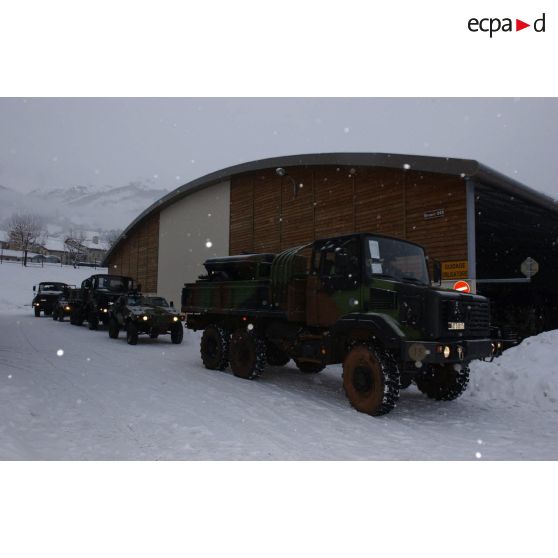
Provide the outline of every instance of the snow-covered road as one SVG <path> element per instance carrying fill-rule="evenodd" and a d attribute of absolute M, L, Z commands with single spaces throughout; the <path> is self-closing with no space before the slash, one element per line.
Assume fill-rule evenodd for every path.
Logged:
<path fill-rule="evenodd" d="M 45 318 L 33 318 L 29 307 L 0 316 L 0 459 L 460 459 L 511 459 L 558 459 L 558 411 L 554 405 L 544 409 L 520 402 L 492 401 L 475 395 L 474 381 L 471 393 L 454 402 L 433 402 L 413 388 L 403 391 L 398 407 L 386 417 L 374 418 L 355 412 L 349 405 L 343 393 L 340 367 L 329 367 L 318 375 L 303 375 L 292 367 L 269 369 L 259 381 L 242 381 L 229 372 L 206 371 L 199 362 L 199 335 L 187 331 L 182 345 L 172 345 L 165 336 L 155 341 L 143 337 L 137 346 L 128 346 L 123 338 L 111 340 L 105 330 L 94 331 Z M 481 364 L 488 374 L 495 365 Z"/>

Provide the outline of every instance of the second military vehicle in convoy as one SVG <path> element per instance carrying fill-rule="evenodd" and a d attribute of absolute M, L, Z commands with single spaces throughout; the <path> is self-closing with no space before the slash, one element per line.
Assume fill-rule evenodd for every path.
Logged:
<path fill-rule="evenodd" d="M 66 316 L 71 316 L 72 306 L 70 300 L 70 295 L 71 291 L 75 289 L 74 285 L 67 287 L 64 291 L 58 298 L 53 308 L 52 313 L 53 320 L 64 321 Z"/>
<path fill-rule="evenodd" d="M 184 329 L 180 314 L 174 309 L 173 303 L 169 305 L 165 298 L 156 296 L 145 296 L 138 293 L 131 293 L 122 296 L 109 308 L 109 324 L 108 331 L 111 338 L 117 338 L 121 329 L 125 331 L 127 343 L 131 345 L 137 345 L 139 334 L 148 334 L 152 339 L 156 339 L 159 335 L 170 334 L 172 343 L 179 344 L 183 341 Z"/>
<path fill-rule="evenodd" d="M 105 274 L 95 274 L 82 282 L 81 288 L 70 290 L 69 302 L 71 307 L 70 322 L 75 325 L 82 325 L 84 321 L 88 321 L 89 329 L 94 330 L 98 328 L 99 323 L 108 324 L 110 306 L 121 296 L 131 291 L 136 291 L 138 287 L 133 279 L 125 276 Z"/>
<path fill-rule="evenodd" d="M 317 240 L 310 245 L 289 249 L 277 254 L 252 254 L 210 259 L 204 263 L 207 273 L 194 283 L 185 285 L 182 295 L 182 311 L 187 313 L 187 328 L 204 331 L 201 340 L 201 359 L 207 368 L 224 370 L 229 364 L 235 376 L 247 379 L 257 378 L 267 365 L 284 366 L 291 358 L 302 372 L 315 373 L 330 364 L 343 363 L 343 386 L 350 403 L 359 411 L 373 415 L 382 415 L 393 409 L 399 397 L 399 390 L 414 381 L 419 389 L 429 397 L 438 400 L 453 400 L 464 391 L 469 381 L 469 362 L 474 359 L 493 358 L 501 351 L 501 342 L 490 338 L 489 302 L 485 297 L 432 287 L 424 249 L 417 244 L 381 235 L 361 233 Z M 439 282 L 439 265 L 434 265 L 434 283 Z"/>
<path fill-rule="evenodd" d="M 69 287 L 66 283 L 58 282 L 40 282 L 38 286 L 33 286 L 33 291 L 35 294 L 32 303 L 34 310 L 35 317 L 39 317 L 42 310 L 45 316 L 51 315 L 59 297 L 67 293 Z"/>

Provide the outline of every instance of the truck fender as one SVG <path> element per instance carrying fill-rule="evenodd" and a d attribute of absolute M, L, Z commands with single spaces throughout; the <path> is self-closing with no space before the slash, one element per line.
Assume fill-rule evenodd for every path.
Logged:
<path fill-rule="evenodd" d="M 332 335 L 341 334 L 347 335 L 352 330 L 366 331 L 379 340 L 384 347 L 389 348 L 396 348 L 406 337 L 395 320 L 390 316 L 386 314 L 376 313 L 351 313 L 340 318 L 333 326 L 331 331 Z"/>

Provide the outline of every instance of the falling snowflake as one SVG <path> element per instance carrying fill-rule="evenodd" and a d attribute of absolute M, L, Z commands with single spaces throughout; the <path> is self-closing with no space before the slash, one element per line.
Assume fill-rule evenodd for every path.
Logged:
<path fill-rule="evenodd" d="M 405 170 L 409 170 L 411 167 L 411 165 L 407 163 L 406 162 L 403 166 L 403 167 Z"/>
<path fill-rule="evenodd" d="M 481 452 L 477 452 L 476 451 L 475 456 L 477 459 L 481 459 L 482 457 L 482 456 Z"/>
<path fill-rule="evenodd" d="M 350 132 L 350 128 L 349 127 L 345 127 L 344 129 L 344 133 L 348 133 Z"/>
<path fill-rule="evenodd" d="M 64 355 L 64 350 L 60 349 L 58 349 L 56 353 L 58 357 L 59 356 L 60 357 Z"/>
<path fill-rule="evenodd" d="M 205 244 L 205 245 L 207 248 L 211 248 L 213 246 L 212 241 L 208 239 Z"/>

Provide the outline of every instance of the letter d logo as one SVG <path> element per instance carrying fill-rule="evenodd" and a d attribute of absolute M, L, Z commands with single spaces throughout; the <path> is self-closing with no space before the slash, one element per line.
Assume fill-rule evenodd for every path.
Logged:
<path fill-rule="evenodd" d="M 536 32 L 545 32 L 545 13 L 543 13 L 541 18 L 538 19 L 534 21 L 533 27 Z"/>

